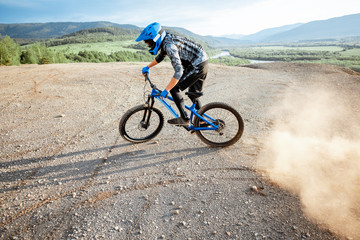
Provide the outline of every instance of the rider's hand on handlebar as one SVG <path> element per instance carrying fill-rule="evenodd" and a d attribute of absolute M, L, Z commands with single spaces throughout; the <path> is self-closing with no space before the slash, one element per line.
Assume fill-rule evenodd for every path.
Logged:
<path fill-rule="evenodd" d="M 147 66 L 142 69 L 142 73 L 145 77 L 145 74 L 149 74 L 150 70 L 151 69 Z"/>
<path fill-rule="evenodd" d="M 163 100 L 163 98 L 167 98 L 167 97 L 169 93 L 165 88 L 161 93 L 160 96 L 161 100 Z"/>

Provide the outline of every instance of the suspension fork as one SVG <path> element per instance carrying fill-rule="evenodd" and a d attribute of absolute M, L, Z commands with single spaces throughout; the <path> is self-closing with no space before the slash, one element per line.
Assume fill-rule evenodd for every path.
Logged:
<path fill-rule="evenodd" d="M 142 127 L 146 129 L 149 127 L 149 124 L 152 111 L 154 103 L 155 103 L 154 98 L 153 96 L 149 96 L 147 102 L 145 104 L 146 109 L 145 109 L 142 121 L 141 122 Z"/>

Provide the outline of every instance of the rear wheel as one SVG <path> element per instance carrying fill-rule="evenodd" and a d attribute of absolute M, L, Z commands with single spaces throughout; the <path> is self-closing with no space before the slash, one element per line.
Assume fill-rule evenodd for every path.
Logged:
<path fill-rule="evenodd" d="M 126 140 L 135 143 L 140 143 L 148 141 L 157 136 L 161 130 L 163 126 L 164 122 L 164 118 L 162 113 L 159 109 L 155 108 L 150 109 L 144 105 L 139 105 L 135 107 L 128 110 L 123 116 L 120 121 L 119 126 L 120 135 Z"/>
<path fill-rule="evenodd" d="M 242 117 L 234 108 L 224 103 L 213 102 L 206 105 L 201 108 L 198 113 L 207 120 L 213 123 L 218 126 L 218 130 L 202 130 L 196 131 L 197 136 L 205 143 L 213 147 L 224 147 L 229 146 L 237 142 L 241 137 L 243 133 L 244 127 L 244 123 Z M 211 126 L 204 124 L 203 120 L 195 116 L 194 123 L 194 127 L 207 127 L 211 128 Z"/>

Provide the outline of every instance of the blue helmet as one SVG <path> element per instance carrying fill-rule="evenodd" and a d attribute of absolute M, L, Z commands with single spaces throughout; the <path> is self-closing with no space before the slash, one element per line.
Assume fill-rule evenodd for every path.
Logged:
<path fill-rule="evenodd" d="M 157 55 L 159 49 L 163 40 L 164 40 L 166 34 L 165 30 L 163 30 L 160 24 L 155 22 L 149 25 L 145 28 L 144 29 L 136 40 L 138 42 L 143 40 L 144 41 L 152 48 L 148 51 L 153 55 Z"/>

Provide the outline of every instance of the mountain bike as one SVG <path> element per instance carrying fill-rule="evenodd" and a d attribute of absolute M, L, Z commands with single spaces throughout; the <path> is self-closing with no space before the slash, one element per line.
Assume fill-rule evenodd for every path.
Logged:
<path fill-rule="evenodd" d="M 193 102 L 192 106 L 185 105 L 185 107 L 190 113 L 190 126 L 182 126 L 191 133 L 195 133 L 204 143 L 212 147 L 227 147 L 237 142 L 242 136 L 244 128 L 244 123 L 242 117 L 234 108 L 227 104 L 219 102 L 214 102 L 206 104 L 198 110 L 196 108 L 196 99 L 203 95 L 201 92 L 186 92 L 185 94 L 193 98 Z M 164 98 L 160 97 L 161 91 L 150 80 L 149 75 L 145 75 L 145 82 L 150 84 L 152 91 L 147 94 L 147 99 L 145 103 L 134 107 L 128 110 L 122 117 L 119 124 L 120 135 L 127 141 L 135 143 L 142 143 L 150 140 L 156 137 L 162 129 L 164 124 L 164 115 L 158 108 L 154 107 L 155 101 L 162 103 L 176 119 L 179 116 L 170 104 L 173 100 L 171 96 Z"/>

